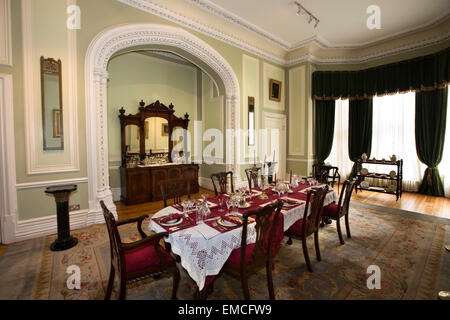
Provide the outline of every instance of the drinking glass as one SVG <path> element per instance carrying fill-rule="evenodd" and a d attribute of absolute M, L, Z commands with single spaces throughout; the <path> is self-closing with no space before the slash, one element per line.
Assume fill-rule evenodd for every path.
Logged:
<path fill-rule="evenodd" d="M 222 195 L 221 194 L 218 198 L 219 206 L 219 210 L 217 211 L 222 212 L 224 211 L 223 206 L 224 199 Z"/>

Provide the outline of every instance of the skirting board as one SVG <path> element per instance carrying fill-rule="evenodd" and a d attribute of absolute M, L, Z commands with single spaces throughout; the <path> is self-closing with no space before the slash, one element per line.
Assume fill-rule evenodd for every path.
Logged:
<path fill-rule="evenodd" d="M 57 220 L 56 215 L 22 221 L 18 221 L 15 234 L 15 242 L 41 237 L 57 233 Z M 81 211 L 70 212 L 70 230 L 80 229 L 91 225 L 90 221 L 97 220 L 92 217 L 88 210 L 79 210 Z"/>

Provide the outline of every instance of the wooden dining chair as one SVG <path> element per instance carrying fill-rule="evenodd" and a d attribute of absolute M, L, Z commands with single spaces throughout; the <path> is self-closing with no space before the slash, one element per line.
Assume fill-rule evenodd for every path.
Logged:
<path fill-rule="evenodd" d="M 252 190 L 252 181 L 253 183 L 253 187 L 258 187 L 259 185 L 258 180 L 260 172 L 262 168 L 260 167 L 251 167 L 253 168 L 249 168 L 245 169 L 245 171 L 247 178 L 249 186 L 249 190 Z"/>
<path fill-rule="evenodd" d="M 164 207 L 168 207 L 168 201 L 173 199 L 173 204 L 177 204 L 181 202 L 182 197 L 187 193 L 187 197 L 190 198 L 191 180 L 187 179 L 170 179 L 168 180 L 164 180 L 160 182 L 160 186 L 161 194 L 163 199 Z"/>
<path fill-rule="evenodd" d="M 243 228 L 240 248 L 233 250 L 222 270 L 225 273 L 237 278 L 240 278 L 245 299 L 249 301 L 250 295 L 248 285 L 248 276 L 257 272 L 265 266 L 270 300 L 276 299 L 273 287 L 272 271 L 274 262 L 273 259 L 281 244 L 283 237 L 284 224 L 282 219 L 279 218 L 281 209 L 283 204 L 280 200 L 276 203 L 257 210 L 249 211 L 243 215 Z M 248 221 L 249 217 L 254 217 L 256 221 L 255 227 L 256 235 L 256 242 L 252 244 L 247 244 Z"/>
<path fill-rule="evenodd" d="M 285 232 L 285 236 L 289 237 L 287 244 L 292 245 L 292 238 L 302 241 L 302 246 L 305 260 L 307 267 L 310 272 L 313 272 L 310 260 L 306 241 L 308 237 L 314 234 L 315 247 L 317 260 L 321 262 L 321 257 L 319 243 L 319 233 L 318 235 L 320 221 L 323 211 L 323 205 L 325 197 L 328 191 L 328 186 L 327 186 L 308 192 L 303 217 L 295 223 Z M 312 203 L 310 202 L 312 197 Z"/>
<path fill-rule="evenodd" d="M 344 182 L 343 189 L 340 195 L 338 204 L 334 203 L 329 205 L 324 208 L 323 216 L 336 221 L 337 230 L 340 242 L 343 246 L 345 244 L 341 230 L 340 219 L 345 216 L 345 222 L 346 228 L 347 238 L 351 238 L 350 228 L 349 221 L 349 207 L 352 195 L 356 185 L 356 179 L 352 180 L 347 180 Z"/>
<path fill-rule="evenodd" d="M 214 189 L 215 195 L 217 196 L 220 194 L 226 194 L 228 190 L 228 176 L 230 176 L 230 180 L 231 192 L 234 193 L 233 174 L 232 170 L 228 172 L 221 172 L 213 174 L 210 175 Z M 219 188 L 219 192 L 215 182 L 217 181 Z"/>
<path fill-rule="evenodd" d="M 116 272 L 120 278 L 119 300 L 123 300 L 126 298 L 127 284 L 131 284 L 151 277 L 158 277 L 162 274 L 167 273 L 171 273 L 173 277 L 172 299 L 176 299 L 177 291 L 180 279 L 180 273 L 173 258 L 160 244 L 161 239 L 169 235 L 167 232 L 147 236 L 142 229 L 142 221 L 149 216 L 145 215 L 140 217 L 119 222 L 115 221 L 113 214 L 108 210 L 104 202 L 100 202 L 102 208 L 108 231 L 110 242 L 111 266 L 105 300 L 109 300 L 111 296 L 113 286 Z M 137 229 L 143 239 L 132 243 L 122 243 L 118 228 L 117 227 L 132 223 L 137 223 Z"/>

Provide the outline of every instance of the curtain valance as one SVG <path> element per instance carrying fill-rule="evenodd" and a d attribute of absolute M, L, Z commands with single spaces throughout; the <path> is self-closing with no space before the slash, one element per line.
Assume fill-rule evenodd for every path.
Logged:
<path fill-rule="evenodd" d="M 437 53 L 413 59 L 376 67 L 368 69 L 356 71 L 317 71 L 312 74 L 312 93 L 313 99 L 317 100 L 358 99 L 358 100 L 371 98 L 376 95 L 394 94 L 400 92 L 414 91 L 418 92 L 423 91 L 427 91 L 445 87 L 450 82 L 450 47 Z"/>

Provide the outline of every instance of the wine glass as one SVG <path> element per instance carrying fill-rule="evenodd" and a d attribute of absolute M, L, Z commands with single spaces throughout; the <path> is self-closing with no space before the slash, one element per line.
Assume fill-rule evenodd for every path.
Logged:
<path fill-rule="evenodd" d="M 231 208 L 233 204 L 233 200 L 232 202 L 231 198 L 230 198 L 225 201 L 227 208 L 227 216 L 230 212 L 230 208 Z"/>
<path fill-rule="evenodd" d="M 223 206 L 224 199 L 222 195 L 221 194 L 218 198 L 219 206 L 219 210 L 217 211 L 222 212 L 224 211 Z"/>

